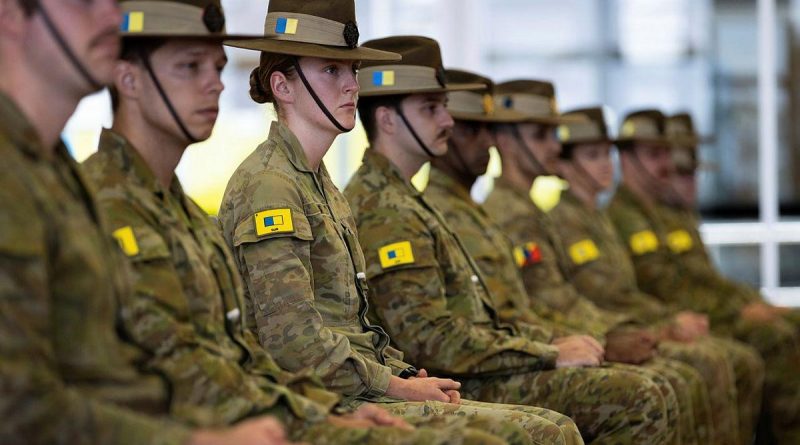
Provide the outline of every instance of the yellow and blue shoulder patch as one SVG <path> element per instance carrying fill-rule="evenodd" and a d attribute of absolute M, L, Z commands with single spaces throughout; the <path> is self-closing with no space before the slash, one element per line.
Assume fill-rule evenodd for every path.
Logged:
<path fill-rule="evenodd" d="M 294 227 L 292 219 L 292 210 L 289 208 L 280 208 L 259 212 L 254 215 L 256 236 L 284 233 L 290 233 L 294 232 Z"/>
<path fill-rule="evenodd" d="M 518 268 L 521 268 L 541 262 L 542 258 L 540 247 L 534 241 L 513 247 L 513 254 L 515 262 Z"/>
<path fill-rule="evenodd" d="M 569 246 L 568 252 L 572 262 L 576 265 L 582 265 L 595 260 L 599 257 L 600 251 L 592 239 L 584 239 Z"/>
<path fill-rule="evenodd" d="M 629 247 L 634 254 L 638 256 L 654 252 L 658 249 L 660 244 L 658 239 L 654 232 L 650 230 L 645 230 L 632 234 L 629 240 Z"/>
<path fill-rule="evenodd" d="M 126 226 L 113 231 L 112 235 L 117 241 L 121 249 L 126 256 L 131 257 L 138 255 L 140 251 L 134 232 L 131 226 Z"/>
<path fill-rule="evenodd" d="M 124 13 L 120 29 L 123 32 L 128 32 L 130 33 L 143 31 L 144 27 L 144 12 L 138 11 L 133 11 Z"/>
<path fill-rule="evenodd" d="M 384 246 L 379 248 L 378 252 L 381 268 L 386 269 L 405 264 L 413 264 L 415 261 L 411 244 L 409 241 L 403 241 Z"/>
<path fill-rule="evenodd" d="M 670 232 L 667 237 L 667 243 L 671 251 L 678 254 L 684 253 L 692 249 L 694 244 L 692 237 L 686 230 L 677 230 L 676 231 Z"/>

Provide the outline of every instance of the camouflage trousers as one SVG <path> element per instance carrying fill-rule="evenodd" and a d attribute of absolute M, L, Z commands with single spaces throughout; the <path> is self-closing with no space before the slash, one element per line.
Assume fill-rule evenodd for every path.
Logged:
<path fill-rule="evenodd" d="M 713 435 L 713 426 L 708 391 L 702 378 L 699 373 L 689 366 L 678 361 L 657 357 L 638 367 L 626 365 L 630 368 L 648 372 L 653 380 L 659 382 L 659 376 L 667 381 L 674 389 L 680 410 L 678 421 L 680 426 L 676 431 L 676 443 L 686 445 L 715 443 L 710 439 Z"/>
<path fill-rule="evenodd" d="M 675 394 L 668 383 L 665 387 L 640 373 L 609 366 L 598 368 L 566 368 L 501 376 L 475 377 L 471 378 L 459 377 L 464 397 L 490 402 L 510 403 L 540 406 L 566 414 L 574 420 L 587 443 L 604 444 L 663 444 L 674 443 L 675 430 L 670 429 L 669 418 L 677 418 L 679 411 Z"/>
<path fill-rule="evenodd" d="M 739 319 L 732 326 L 722 327 L 722 331 L 732 331 L 735 338 L 752 346 L 759 352 L 765 364 L 764 404 L 762 415 L 770 422 L 771 432 L 774 436 L 774 443 L 783 444 L 800 444 L 800 371 L 800 340 L 795 326 L 784 320 L 778 320 L 767 323 L 760 323 Z"/>
<path fill-rule="evenodd" d="M 707 420 L 712 428 L 706 441 L 700 438 L 700 443 L 713 443 L 723 445 L 740 445 L 742 441 L 739 422 L 740 412 L 737 408 L 738 404 L 736 381 L 732 361 L 728 357 L 722 345 L 716 345 L 704 340 L 691 343 L 685 343 L 670 341 L 662 342 L 659 347 L 659 352 L 661 356 L 685 363 L 698 372 L 709 396 L 708 410 L 703 413 L 695 413 L 695 417 Z"/>
<path fill-rule="evenodd" d="M 462 399 L 461 405 L 433 401 L 419 402 L 409 402 L 403 401 L 378 403 L 380 406 L 416 425 L 424 425 L 432 419 L 448 419 L 464 422 L 467 427 L 490 433 L 501 438 L 510 444 L 549 444 L 578 445 L 583 443 L 578 427 L 569 417 L 551 410 L 530 406 L 488 403 Z"/>

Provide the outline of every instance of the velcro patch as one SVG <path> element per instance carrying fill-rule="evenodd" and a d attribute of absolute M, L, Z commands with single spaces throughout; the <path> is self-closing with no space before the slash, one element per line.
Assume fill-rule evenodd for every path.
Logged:
<path fill-rule="evenodd" d="M 667 243 L 671 251 L 675 253 L 680 254 L 688 251 L 692 249 L 693 245 L 693 240 L 691 236 L 687 231 L 683 230 L 675 230 L 677 231 L 670 232 L 667 237 Z"/>
<path fill-rule="evenodd" d="M 112 235 L 117 241 L 121 249 L 126 256 L 131 257 L 138 255 L 140 251 L 135 235 L 131 226 L 125 226 L 114 231 Z"/>
<path fill-rule="evenodd" d="M 513 251 L 513 255 L 518 268 L 521 268 L 541 262 L 542 257 L 540 248 L 537 243 L 529 242 L 524 244 L 514 247 Z"/>
<path fill-rule="evenodd" d="M 282 233 L 289 233 L 294 232 L 294 228 L 292 218 L 292 210 L 289 208 L 283 208 L 279 209 L 275 209 L 259 212 L 254 215 L 255 221 L 255 230 L 257 236 Z"/>
<path fill-rule="evenodd" d="M 413 264 L 415 261 L 411 244 L 409 241 L 403 241 L 384 246 L 379 249 L 378 252 L 381 268 L 386 269 L 405 264 Z"/>
<path fill-rule="evenodd" d="M 571 245 L 568 250 L 569 251 L 569 255 L 575 265 L 581 265 L 596 260 L 599 256 L 599 250 L 593 240 L 589 239 L 585 239 Z"/>
<path fill-rule="evenodd" d="M 633 234 L 630 238 L 629 243 L 631 251 L 636 255 L 642 255 L 654 252 L 659 248 L 659 241 L 655 233 L 650 230 L 645 230 Z"/>

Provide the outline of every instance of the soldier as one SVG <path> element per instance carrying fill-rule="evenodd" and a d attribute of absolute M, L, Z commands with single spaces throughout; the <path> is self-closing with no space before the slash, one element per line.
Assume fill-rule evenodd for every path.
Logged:
<path fill-rule="evenodd" d="M 512 124 L 526 121 L 526 115 L 501 107 L 494 107 L 493 84 L 489 79 L 464 71 L 448 70 L 448 79 L 483 83 L 489 87 L 488 92 L 457 92 L 449 94 L 448 109 L 456 121 L 447 153 L 432 160 L 431 178 L 424 195 L 440 210 L 484 275 L 500 319 L 507 322 L 520 322 L 536 325 L 546 323 L 532 310 L 529 301 L 536 300 L 535 289 L 529 298 L 512 255 L 510 241 L 490 219 L 485 210 L 471 199 L 469 191 L 478 176 L 484 173 L 488 163 L 488 149 L 493 144 L 489 124 Z M 654 335 L 648 331 L 629 324 L 624 317 L 618 317 L 616 322 L 600 331 L 599 340 L 605 343 L 605 358 L 613 362 L 640 364 L 669 378 L 681 404 L 681 443 L 710 443 L 713 431 L 707 390 L 700 375 L 686 365 L 661 358 L 652 359 L 657 343 Z M 536 232 L 538 215 L 517 214 L 517 218 L 524 220 Z M 570 285 L 562 280 L 564 290 L 546 286 L 544 292 L 570 292 Z M 606 312 L 595 310 L 589 313 L 589 320 L 603 319 Z M 595 323 L 590 323 L 588 331 L 576 331 L 592 334 Z M 558 331 L 566 331 L 556 323 L 554 329 Z M 711 382 L 717 386 L 729 382 Z M 591 303 L 585 303 L 584 308 L 592 307 Z M 557 275 L 549 281 L 562 277 Z M 721 357 L 723 367 L 727 365 Z"/>
<path fill-rule="evenodd" d="M 673 144 L 672 157 L 675 168 L 670 180 L 670 189 L 663 195 L 657 209 L 666 226 L 668 246 L 673 253 L 679 256 L 687 272 L 703 282 L 713 282 L 715 287 L 722 289 L 733 298 L 740 300 L 747 309 L 742 308 L 767 322 L 783 317 L 797 326 L 800 319 L 800 311 L 784 307 L 780 307 L 769 304 L 757 290 L 749 286 L 723 276 L 712 263 L 699 232 L 699 219 L 696 213 L 696 173 L 698 169 L 697 147 L 702 141 L 701 137 L 696 133 L 691 116 L 685 112 L 667 117 L 666 132 Z"/>
<path fill-rule="evenodd" d="M 320 375 L 327 388 L 345 396 L 345 406 L 371 401 L 407 418 L 422 417 L 465 418 L 513 442 L 581 443 L 575 424 L 565 416 L 533 407 L 505 407 L 460 401 L 459 384 L 453 380 L 435 378 L 403 361 L 401 353 L 389 346 L 389 338 L 381 327 L 371 324 L 367 318 L 365 267 L 349 205 L 329 177 L 322 158 L 337 135 L 353 129 L 359 88 L 355 72 L 361 60 L 399 60 L 399 54 L 359 47 L 353 0 L 301 2 L 290 0 L 271 0 L 266 20 L 267 38 L 229 43 L 234 46 L 262 51 L 261 62 L 251 75 L 251 97 L 259 103 L 272 102 L 279 118 L 272 126 L 268 140 L 240 165 L 229 182 L 219 214 L 226 244 L 233 250 L 237 267 L 245 282 L 248 328 L 258 335 L 260 343 L 284 369 L 294 372 L 309 369 Z"/>
<path fill-rule="evenodd" d="M 192 430 L 168 418 L 168 391 L 164 381 L 155 375 L 138 373 L 134 364 L 142 358 L 137 349 L 118 336 L 115 323 L 117 301 L 126 291 L 121 259 L 101 228 L 93 198 L 78 167 L 58 138 L 63 126 L 82 98 L 110 82 L 119 47 L 118 28 L 122 18 L 116 1 L 68 2 L 57 0 L 1 0 L 0 5 L 0 139 L 0 222 L 0 386 L 2 390 L 0 444 L 243 444 L 287 444 L 281 425 L 273 418 L 254 419 L 229 430 Z"/>
<path fill-rule="evenodd" d="M 701 370 L 710 387 L 730 385 L 735 381 L 738 391 L 710 390 L 718 441 L 734 444 L 737 419 L 740 426 L 740 442 L 749 443 L 753 436 L 753 425 L 759 411 L 764 365 L 755 350 L 737 342 L 705 335 L 694 340 L 684 336 L 681 318 L 694 315 L 671 310 L 656 297 L 640 291 L 636 283 L 636 277 L 625 246 L 619 239 L 605 211 L 597 207 L 598 194 L 613 187 L 613 169 L 610 153 L 613 141 L 608 135 L 603 108 L 589 108 L 566 113 L 568 117 L 582 118 L 584 122 L 566 124 L 559 127 L 559 136 L 563 144 L 559 172 L 571 184 L 559 202 L 548 214 L 559 231 L 557 251 L 566 275 L 578 291 L 606 309 L 636 314 L 641 322 L 651 325 L 661 338 L 660 349 L 662 354 L 691 364 Z M 725 372 L 708 365 L 708 361 L 721 362 Z M 736 414 L 737 401 L 740 410 Z"/>
<path fill-rule="evenodd" d="M 675 308 L 703 313 L 709 317 L 713 331 L 719 334 L 732 336 L 756 348 L 766 363 L 764 418 L 771 420 L 773 432 L 778 443 L 797 443 L 800 439 L 800 377 L 795 371 L 800 364 L 800 349 L 796 331 L 792 325 L 780 319 L 765 321 L 758 314 L 748 311 L 746 305 L 712 283 L 700 281 L 687 272 L 679 257 L 670 250 L 665 226 L 656 209 L 656 204 L 663 194 L 669 192 L 668 182 L 673 169 L 669 141 L 666 136 L 664 115 L 656 110 L 642 110 L 628 115 L 623 122 L 618 143 L 624 180 L 608 209 L 613 224 L 619 236 L 623 241 L 632 260 L 639 288 Z"/>
<path fill-rule="evenodd" d="M 292 438 L 320 443 L 452 443 L 459 436 L 448 430 L 407 431 L 408 424 L 374 406 L 366 404 L 348 418 L 326 416 L 340 397 L 323 389 L 309 376 L 294 376 L 279 369 L 246 326 L 243 289 L 232 258 L 215 224 L 183 191 L 174 171 L 187 145 L 207 139 L 212 132 L 222 86 L 220 79 L 226 60 L 221 40 L 236 38 L 223 32 L 224 17 L 218 0 L 210 2 L 203 12 L 189 1 L 155 0 L 146 5 L 134 0 L 121 1 L 124 17 L 139 13 L 147 17 L 143 29 L 123 28 L 122 60 L 116 66 L 112 91 L 115 115 L 113 128 L 102 132 L 99 151 L 85 162 L 84 169 L 98 192 L 98 202 L 110 230 L 129 260 L 134 272 L 134 292 L 121 297 L 121 311 L 127 335 L 148 354 L 144 367 L 167 378 L 171 389 L 171 410 L 175 417 L 194 425 L 209 426 L 227 425 L 258 414 L 272 413 L 287 425 Z M 361 429 L 365 426 L 392 426 L 401 428 Z M 171 14 L 174 10 L 187 12 L 181 18 Z"/>
<path fill-rule="evenodd" d="M 480 273 L 440 215 L 408 181 L 424 162 L 445 153 L 453 122 L 445 106 L 447 92 L 482 89 L 482 84 L 451 84 L 445 80 L 438 43 L 430 39 L 410 36 L 386 38 L 365 43 L 366 47 L 402 53 L 402 63 L 370 63 L 359 71 L 362 99 L 359 112 L 371 145 L 345 192 L 358 222 L 359 238 L 365 254 L 374 315 L 390 333 L 397 346 L 421 365 L 446 375 L 459 376 L 464 394 L 481 400 L 544 405 L 572 416 L 588 442 L 607 443 L 666 443 L 674 432 L 666 428 L 668 409 L 675 409 L 674 392 L 669 388 L 669 403 L 652 380 L 634 373 L 594 368 L 602 359 L 602 346 L 589 336 L 562 337 L 551 344 L 552 334 L 545 327 L 505 324 L 499 320 Z"/>

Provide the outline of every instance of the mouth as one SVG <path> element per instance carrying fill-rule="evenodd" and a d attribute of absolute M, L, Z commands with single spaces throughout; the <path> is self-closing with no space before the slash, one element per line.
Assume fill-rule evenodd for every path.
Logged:
<path fill-rule="evenodd" d="M 349 111 L 354 111 L 356 107 L 355 103 L 353 102 L 349 102 L 340 106 L 339 108 L 342 109 Z"/>
<path fill-rule="evenodd" d="M 198 111 L 197 113 L 207 119 L 212 120 L 216 120 L 217 117 L 219 113 L 219 108 L 217 107 L 210 107 Z"/>

